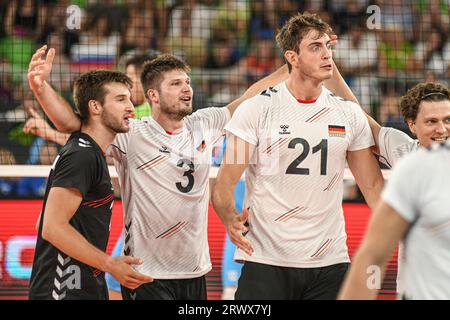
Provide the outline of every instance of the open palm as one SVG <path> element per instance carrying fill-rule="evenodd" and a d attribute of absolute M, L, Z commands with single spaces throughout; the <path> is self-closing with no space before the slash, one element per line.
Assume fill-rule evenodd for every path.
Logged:
<path fill-rule="evenodd" d="M 30 87 L 32 91 L 40 91 L 51 71 L 52 67 L 53 60 L 55 55 L 55 49 L 51 48 L 48 51 L 46 57 L 45 53 L 47 49 L 47 45 L 44 45 L 35 52 L 30 61 L 28 71 L 28 80 Z M 45 59 L 41 59 L 44 57 L 45 56 Z"/>

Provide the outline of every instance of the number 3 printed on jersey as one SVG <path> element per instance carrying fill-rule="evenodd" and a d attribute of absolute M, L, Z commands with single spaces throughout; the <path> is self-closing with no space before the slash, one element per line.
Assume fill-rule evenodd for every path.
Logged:
<path fill-rule="evenodd" d="M 188 170 L 184 172 L 183 176 L 187 177 L 188 181 L 187 185 L 185 186 L 180 182 L 176 182 L 176 186 L 179 191 L 183 193 L 187 193 L 192 190 L 194 183 L 194 176 L 192 175 L 195 171 L 194 165 L 191 160 L 185 159 L 180 159 L 177 164 L 178 167 L 182 168 L 186 165 L 189 169 Z"/>

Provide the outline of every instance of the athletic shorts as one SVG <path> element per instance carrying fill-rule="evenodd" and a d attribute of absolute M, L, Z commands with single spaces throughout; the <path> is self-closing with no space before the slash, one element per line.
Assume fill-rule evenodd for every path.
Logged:
<path fill-rule="evenodd" d="M 129 289 L 122 286 L 121 288 L 123 300 L 206 300 L 207 298 L 206 279 L 204 275 L 198 278 L 188 279 L 155 279 L 153 282 L 144 284 L 134 290 Z"/>
<path fill-rule="evenodd" d="M 343 263 L 324 267 L 314 268 L 301 268 L 281 267 L 246 261 L 243 266 L 241 276 L 238 282 L 238 288 L 235 295 L 235 300 L 254 300 L 258 299 L 267 300 L 335 300 L 350 263 Z"/>

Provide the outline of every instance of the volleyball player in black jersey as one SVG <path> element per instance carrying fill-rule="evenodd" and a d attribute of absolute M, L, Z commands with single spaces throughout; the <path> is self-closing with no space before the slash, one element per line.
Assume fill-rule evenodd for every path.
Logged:
<path fill-rule="evenodd" d="M 53 163 L 49 178 L 38 230 L 38 234 L 29 292 L 29 299 L 108 299 L 108 294 L 104 272 L 109 272 L 117 278 L 122 285 L 133 289 L 153 279 L 133 270 L 132 265 L 141 263 L 141 259 L 130 257 L 122 257 L 112 258 L 105 253 L 108 241 L 112 208 L 114 196 L 105 156 L 105 152 L 117 133 L 129 131 L 129 120 L 134 110 L 130 98 L 131 81 L 124 73 L 109 71 L 92 71 L 83 75 L 75 82 L 74 97 L 82 125 L 80 131 L 73 133 Z M 29 73 L 28 77 L 36 77 L 34 90 L 45 90 L 46 83 L 39 86 L 39 77 L 45 70 L 38 70 Z"/>

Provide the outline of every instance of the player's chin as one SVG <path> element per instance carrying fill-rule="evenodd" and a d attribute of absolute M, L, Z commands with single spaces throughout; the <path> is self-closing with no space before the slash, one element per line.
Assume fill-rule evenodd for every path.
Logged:
<path fill-rule="evenodd" d="M 321 69 L 320 76 L 321 80 L 327 80 L 331 78 L 333 74 L 333 70 L 323 69 Z"/>
<path fill-rule="evenodd" d="M 126 133 L 130 130 L 130 126 L 129 123 L 125 123 L 127 124 L 124 124 L 120 126 L 116 127 L 116 133 Z"/>
<path fill-rule="evenodd" d="M 187 115 L 191 114 L 193 110 L 192 105 L 193 104 L 184 104 L 180 111 L 180 113 L 186 116 Z"/>

